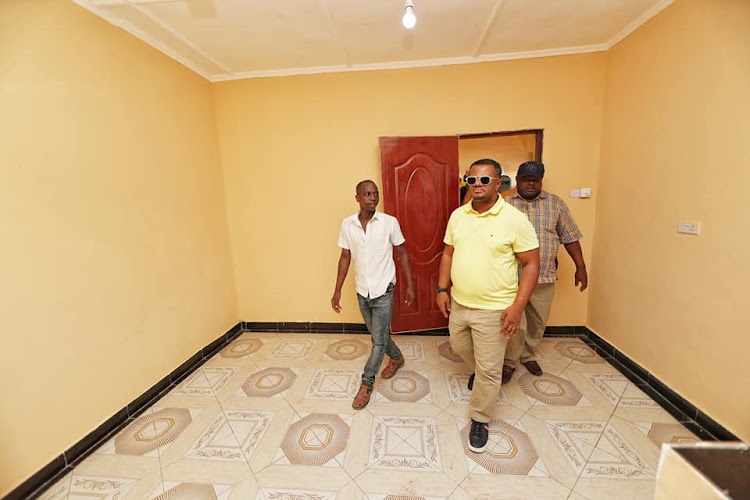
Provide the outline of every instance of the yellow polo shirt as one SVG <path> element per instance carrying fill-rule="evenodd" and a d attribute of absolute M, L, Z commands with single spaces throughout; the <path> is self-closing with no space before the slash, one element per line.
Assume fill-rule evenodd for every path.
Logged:
<path fill-rule="evenodd" d="M 489 210 L 481 214 L 475 211 L 470 202 L 458 208 L 451 214 L 443 242 L 454 247 L 451 274 L 452 285 L 451 296 L 457 303 L 470 308 L 488 310 L 504 310 L 514 302 L 518 289 L 518 262 L 515 254 L 525 252 L 540 247 L 534 227 L 525 214 L 499 198 L 495 205 Z"/>

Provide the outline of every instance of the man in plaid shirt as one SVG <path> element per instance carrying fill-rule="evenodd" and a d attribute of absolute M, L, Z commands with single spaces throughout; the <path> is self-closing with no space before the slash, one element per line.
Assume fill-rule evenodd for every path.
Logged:
<path fill-rule="evenodd" d="M 563 244 L 576 265 L 575 285 L 580 287 L 581 292 L 587 288 L 588 278 L 582 251 L 579 241 L 582 236 L 573 219 L 565 203 L 560 197 L 542 190 L 542 180 L 546 171 L 542 162 L 529 161 L 520 165 L 516 178 L 518 192 L 506 197 L 505 201 L 512 205 L 527 215 L 535 229 L 540 243 L 540 272 L 538 282 L 524 311 L 525 321 L 518 334 L 510 339 L 507 346 L 501 382 L 507 383 L 511 378 L 519 362 L 525 366 L 530 373 L 537 376 L 542 375 L 543 371 L 536 359 L 534 350 L 541 340 L 547 323 L 553 299 L 557 265 L 557 252 L 559 244 Z"/>

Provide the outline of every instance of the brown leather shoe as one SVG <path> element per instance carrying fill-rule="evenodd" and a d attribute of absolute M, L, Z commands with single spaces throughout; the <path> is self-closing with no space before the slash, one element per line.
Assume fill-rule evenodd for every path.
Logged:
<path fill-rule="evenodd" d="M 359 410 L 365 407 L 369 403 L 371 396 L 373 388 L 370 386 L 362 384 L 357 394 L 354 399 L 352 405 L 352 409 Z"/>
<path fill-rule="evenodd" d="M 393 377 L 399 368 L 405 364 L 404 355 L 396 359 L 391 358 L 387 366 L 382 370 L 381 377 L 384 379 L 389 379 Z"/>
<path fill-rule="evenodd" d="M 531 374 L 535 376 L 541 376 L 543 373 L 543 371 L 539 364 L 534 360 L 529 360 L 531 361 L 524 362 L 522 363 Z"/>
<path fill-rule="evenodd" d="M 506 384 L 510 381 L 515 370 L 515 368 L 511 366 L 507 365 L 503 365 L 502 376 L 502 384 Z"/>

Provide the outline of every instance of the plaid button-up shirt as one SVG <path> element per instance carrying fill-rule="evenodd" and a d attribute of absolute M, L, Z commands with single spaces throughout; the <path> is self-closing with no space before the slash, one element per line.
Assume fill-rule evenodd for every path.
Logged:
<path fill-rule="evenodd" d="M 538 283 L 553 283 L 557 280 L 556 271 L 557 267 L 556 258 L 559 245 L 572 243 L 581 239 L 582 235 L 574 221 L 565 202 L 559 197 L 553 194 L 542 191 L 538 197 L 529 202 L 516 193 L 504 198 L 509 203 L 527 215 L 535 229 L 540 243 L 540 273 Z"/>

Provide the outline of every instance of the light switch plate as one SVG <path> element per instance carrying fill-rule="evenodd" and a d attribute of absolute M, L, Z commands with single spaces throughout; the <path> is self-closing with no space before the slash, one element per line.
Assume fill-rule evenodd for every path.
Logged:
<path fill-rule="evenodd" d="M 580 189 L 571 189 L 570 193 L 570 197 L 573 198 L 578 198 L 581 196 Z"/>
<path fill-rule="evenodd" d="M 591 188 L 581 188 L 580 191 L 580 197 L 583 198 L 590 198 L 591 196 Z"/>
<path fill-rule="evenodd" d="M 699 235 L 700 233 L 700 221 L 680 221 L 678 227 L 678 232 L 686 234 Z"/>

